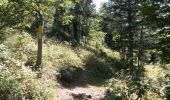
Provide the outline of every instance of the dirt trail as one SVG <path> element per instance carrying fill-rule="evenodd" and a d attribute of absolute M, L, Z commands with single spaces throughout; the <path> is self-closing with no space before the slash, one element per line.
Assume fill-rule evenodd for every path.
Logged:
<path fill-rule="evenodd" d="M 60 87 L 56 90 L 57 96 L 58 99 L 56 100 L 102 100 L 103 97 L 104 99 L 105 90 L 107 90 L 103 87 L 98 87 L 90 86 L 88 87 L 75 87 L 74 89 L 70 89 L 62 87 Z M 83 96 L 88 96 L 83 99 L 82 97 L 85 97 Z"/>
<path fill-rule="evenodd" d="M 103 79 L 102 81 L 99 79 L 94 78 L 96 77 L 91 76 L 89 72 L 85 71 L 83 71 L 80 77 L 80 79 L 77 79 L 77 81 L 71 84 L 65 84 L 65 87 L 62 87 L 64 86 L 60 84 L 56 89 L 56 91 L 57 99 L 55 100 L 103 100 L 104 96 L 105 98 L 105 93 L 107 89 L 102 85 L 104 85 L 103 83 Z"/>

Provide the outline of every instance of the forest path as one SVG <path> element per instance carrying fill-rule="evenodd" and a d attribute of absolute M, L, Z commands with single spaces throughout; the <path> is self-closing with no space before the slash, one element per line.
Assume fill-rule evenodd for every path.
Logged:
<path fill-rule="evenodd" d="M 85 72 L 82 72 L 81 78 L 79 79 L 74 83 L 66 84 L 64 85 L 60 84 L 56 89 L 56 93 L 55 91 L 57 99 L 55 100 L 103 100 L 104 96 L 105 98 L 105 93 L 107 89 L 104 85 L 103 81 L 99 80 L 101 79 L 96 79 L 96 78 L 91 76 L 87 71 L 83 71 Z"/>
<path fill-rule="evenodd" d="M 63 87 L 61 87 L 57 88 L 56 92 L 57 98 L 57 100 L 103 100 L 103 99 L 105 95 L 106 88 L 102 87 L 89 86 L 87 87 L 76 87 L 71 89 Z"/>

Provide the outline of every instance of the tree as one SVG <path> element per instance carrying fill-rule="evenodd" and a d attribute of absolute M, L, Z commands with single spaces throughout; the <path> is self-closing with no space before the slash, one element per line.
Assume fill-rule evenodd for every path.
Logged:
<path fill-rule="evenodd" d="M 23 3 L 25 3 L 21 0 L 18 1 L 14 0 L 4 0 L 0 1 L 0 30 L 6 27 L 11 27 L 16 25 L 22 22 L 23 22 L 23 17 L 22 19 L 23 15 L 23 11 L 24 13 L 23 6 L 24 6 Z"/>
<path fill-rule="evenodd" d="M 154 48 L 161 52 L 161 54 L 160 55 L 163 63 L 169 63 L 170 59 L 170 26 L 169 28 L 170 24 L 170 13 L 169 15 L 170 9 L 170 1 L 168 0 L 144 0 L 146 1 L 142 3 L 141 14 L 144 18 L 145 24 L 149 27 L 155 32 L 158 37 L 159 41 L 156 45 L 158 46 Z"/>
<path fill-rule="evenodd" d="M 115 43 L 119 44 L 117 45 L 118 47 L 116 48 L 120 48 L 121 53 L 123 57 L 124 60 L 125 56 L 125 54 L 129 63 L 133 64 L 133 60 L 134 56 L 133 55 L 135 46 L 134 43 L 135 40 L 134 37 L 137 36 L 138 32 L 139 18 L 139 10 L 140 0 L 110 0 L 109 2 L 104 4 L 104 9 L 106 9 L 105 12 L 108 17 L 109 18 L 105 17 L 104 16 L 104 20 L 107 22 L 105 23 L 112 22 L 111 25 L 109 25 L 110 30 L 113 35 L 114 33 L 117 38 L 115 42 Z M 127 54 L 126 52 L 126 47 L 128 50 Z M 107 26 L 105 30 L 107 30 Z"/>
<path fill-rule="evenodd" d="M 44 14 L 49 16 L 47 21 L 45 22 L 49 23 L 49 18 L 52 14 L 53 15 L 52 11 L 49 12 L 50 9 L 53 9 L 53 5 L 56 0 L 1 0 L 0 3 L 0 30 L 5 28 L 8 27 L 24 29 L 30 28 L 31 25 L 33 20 L 34 20 L 34 17 L 36 14 L 37 9 L 41 8 L 41 11 L 45 13 Z"/>
<path fill-rule="evenodd" d="M 78 44 L 83 36 L 87 37 L 89 32 L 90 25 L 90 21 L 89 19 L 94 11 L 94 7 L 91 0 L 69 0 L 67 1 L 58 1 L 56 4 L 56 12 L 54 18 L 53 29 L 49 35 L 54 36 L 56 36 L 58 38 L 69 41 L 73 40 L 75 40 Z"/>

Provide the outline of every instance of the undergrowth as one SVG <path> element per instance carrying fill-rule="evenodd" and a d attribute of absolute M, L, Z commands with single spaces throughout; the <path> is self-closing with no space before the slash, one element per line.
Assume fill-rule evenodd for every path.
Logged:
<path fill-rule="evenodd" d="M 130 99 L 132 100 L 141 98 L 146 99 L 152 99 L 157 100 L 162 98 L 166 94 L 161 94 L 159 90 L 164 86 L 169 84 L 165 78 L 167 73 L 163 71 L 164 69 L 159 67 L 147 66 L 139 68 L 136 66 L 132 66 L 125 62 L 121 62 L 119 53 L 112 50 L 106 47 L 105 46 L 102 39 L 104 35 L 100 32 L 96 38 L 93 33 L 89 38 L 87 45 L 82 46 L 72 47 L 70 43 L 66 42 L 62 42 L 55 39 L 43 38 L 43 53 L 42 72 L 36 72 L 31 69 L 35 65 L 37 50 L 37 43 L 36 39 L 32 38 L 29 34 L 25 32 L 11 31 L 15 34 L 9 35 L 11 36 L 2 34 L 3 41 L 0 42 L 0 99 L 4 100 L 8 99 L 11 100 L 15 98 L 17 99 L 40 100 L 52 100 L 57 99 L 54 97 L 55 93 L 54 92 L 58 85 L 60 80 L 61 81 L 76 82 L 78 78 L 82 78 L 80 74 L 84 73 L 88 74 L 87 79 L 87 85 L 92 82 L 88 82 L 88 80 L 95 78 L 96 79 L 104 79 L 106 87 L 110 88 L 109 96 L 118 96 L 125 97 L 122 99 Z M 92 84 L 97 86 L 98 81 Z M 151 85 L 154 85 L 161 88 L 156 88 Z M 58 82 L 56 79 L 56 75 L 59 80 Z"/>

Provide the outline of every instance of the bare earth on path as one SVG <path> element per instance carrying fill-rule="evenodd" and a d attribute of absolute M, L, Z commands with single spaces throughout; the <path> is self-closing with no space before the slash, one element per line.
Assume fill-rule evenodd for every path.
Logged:
<path fill-rule="evenodd" d="M 106 88 L 102 87 L 89 86 L 87 87 L 76 87 L 71 89 L 62 87 L 57 88 L 56 92 L 57 98 L 57 100 L 102 100 L 104 97 L 105 92 Z"/>

